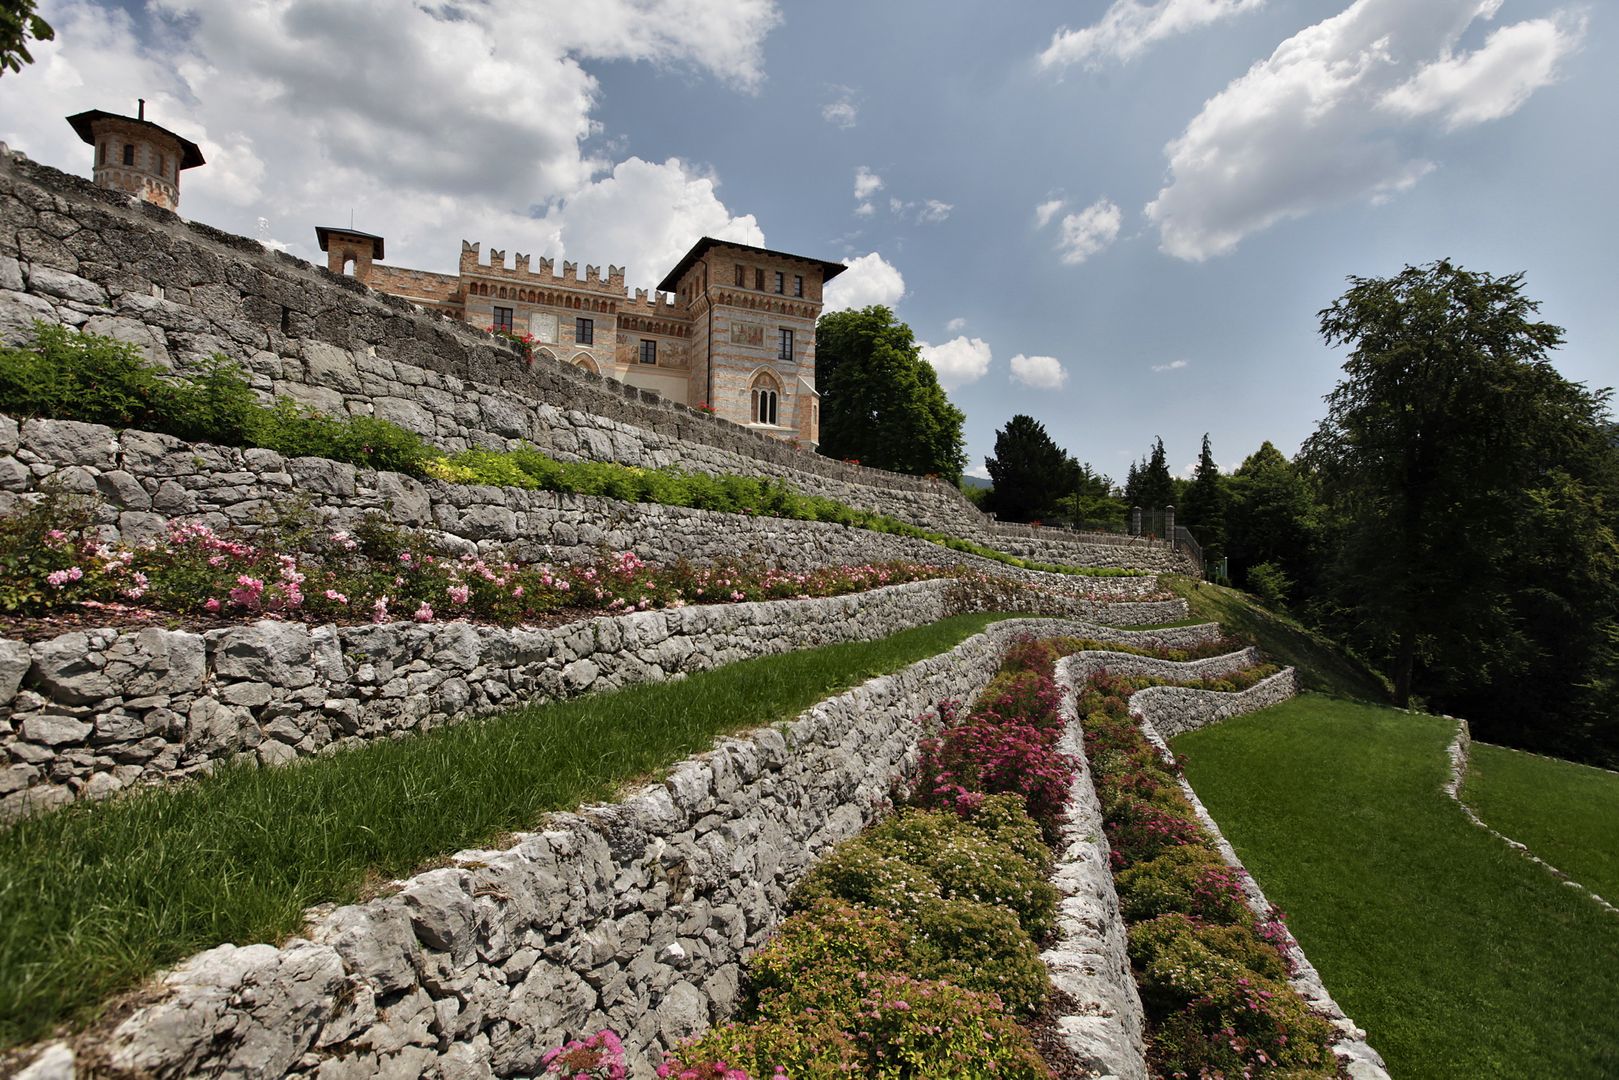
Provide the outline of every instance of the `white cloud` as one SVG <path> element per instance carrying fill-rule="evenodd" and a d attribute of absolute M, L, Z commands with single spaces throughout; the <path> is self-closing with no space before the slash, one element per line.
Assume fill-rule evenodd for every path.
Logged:
<path fill-rule="evenodd" d="M 1108 247 L 1117 238 L 1122 220 L 1121 208 L 1104 197 L 1078 213 L 1064 215 L 1060 222 L 1059 237 L 1056 247 L 1061 254 L 1061 262 L 1072 265 L 1079 264 Z"/>
<path fill-rule="evenodd" d="M 1497 119 L 1514 113 L 1534 91 L 1554 81 L 1558 61 L 1575 47 L 1585 30 L 1585 17 L 1563 16 L 1526 21 L 1495 30 L 1480 49 L 1460 56 L 1448 55 L 1420 69 L 1412 78 L 1387 93 L 1382 102 L 1385 107 L 1412 118 L 1441 113 L 1449 130 Z"/>
<path fill-rule="evenodd" d="M 825 312 L 863 308 L 875 304 L 894 307 L 906 292 L 902 274 L 879 253 L 872 252 L 853 259 L 842 260 L 848 268 L 824 288 L 823 299 Z"/>
<path fill-rule="evenodd" d="M 976 381 L 986 374 L 992 360 L 991 347 L 982 339 L 959 336 L 940 345 L 933 345 L 923 342 L 918 344 L 923 358 L 934 367 L 941 385 L 947 390 L 953 390 Z"/>
<path fill-rule="evenodd" d="M 1360 199 L 1378 201 L 1410 187 L 1436 166 L 1410 148 L 1435 131 L 1507 116 L 1556 75 L 1557 61 L 1577 47 L 1584 30 L 1583 20 L 1566 15 L 1511 25 L 1496 31 L 1479 50 L 1457 55 L 1458 40 L 1477 20 L 1492 18 L 1506 0 L 1358 0 L 1339 14 L 1300 31 L 1210 100 L 1167 149 L 1171 178 L 1144 212 L 1159 228 L 1162 251 L 1182 259 L 1199 260 L 1231 252 L 1247 236 L 1279 222 Z"/>
<path fill-rule="evenodd" d="M 868 217 L 875 213 L 875 207 L 871 202 L 867 201 L 861 203 L 856 207 L 854 212 L 857 216 Z"/>
<path fill-rule="evenodd" d="M 910 204 L 896 197 L 890 197 L 889 202 L 889 206 L 890 212 L 896 215 L 903 213 Z"/>
<path fill-rule="evenodd" d="M 987 480 L 991 479 L 987 465 L 980 463 L 979 465 L 967 468 L 963 471 L 965 475 Z M 979 459 L 981 463 L 983 459 Z"/>
<path fill-rule="evenodd" d="M 1092 69 L 1100 67 L 1105 60 L 1129 61 L 1157 42 L 1264 6 L 1265 0 L 1157 0 L 1151 3 L 1140 0 L 1116 0 L 1096 24 L 1076 30 L 1061 28 L 1038 58 L 1040 67 L 1048 68 L 1079 64 Z"/>
<path fill-rule="evenodd" d="M 866 200 L 877 191 L 882 189 L 884 185 L 882 178 L 873 172 L 866 165 L 862 165 L 857 168 L 855 175 L 853 191 L 856 200 Z"/>
<path fill-rule="evenodd" d="M 1068 379 L 1068 373 L 1058 359 L 1050 356 L 1028 356 L 1019 354 L 1011 358 L 1010 365 L 1013 380 L 1033 388 L 1053 390 L 1062 387 Z"/>
<path fill-rule="evenodd" d="M 593 113 L 600 90 L 589 66 L 613 59 L 692 69 L 746 92 L 761 85 L 764 37 L 780 18 L 771 0 L 695 5 L 686 0 L 603 0 L 588 7 L 551 0 L 490 0 L 474 5 L 428 5 L 399 0 L 327 5 L 268 0 L 153 0 L 139 26 L 118 5 L 62 0 L 47 10 L 58 36 L 35 51 L 38 63 L 6 79 L 7 108 L 0 117 L 0 137 L 41 161 L 85 173 L 89 154 L 60 117 L 86 108 L 132 111 L 137 88 L 148 100 L 148 116 L 201 144 L 208 164 L 183 176 L 182 210 L 187 216 L 251 236 L 260 217 L 270 218 L 295 254 L 314 258 L 313 226 L 341 220 L 387 236 L 391 264 L 453 270 L 462 237 L 535 254 L 561 255 L 552 243 L 588 234 L 591 203 L 612 201 L 596 187 L 635 187 L 666 202 L 664 213 L 706 229 L 743 227 L 744 218 L 717 215 L 713 178 L 674 159 L 659 166 L 630 159 L 615 173 Z M 654 277 L 668 267 L 635 264 L 639 252 L 661 251 L 667 241 L 623 245 L 619 250 L 569 252 L 594 264 L 629 259 L 632 271 Z"/>
<path fill-rule="evenodd" d="M 965 328 L 967 324 L 967 320 L 963 317 L 955 317 L 948 321 L 945 328 L 948 333 L 957 333 Z"/>
<path fill-rule="evenodd" d="M 936 199 L 926 199 L 917 215 L 918 223 L 938 223 L 947 219 L 954 208 L 953 204 L 946 203 Z"/>
<path fill-rule="evenodd" d="M 628 266 L 627 281 L 633 287 L 649 287 L 657 282 L 700 237 L 707 236 L 765 247 L 765 237 L 754 215 L 733 215 L 716 196 L 714 179 L 694 172 L 677 158 L 654 164 L 633 157 L 616 165 L 611 175 L 594 182 L 553 209 L 539 224 L 552 230 L 554 237 L 543 249 L 557 258 L 568 257 L 605 265 L 611 263 Z"/>
<path fill-rule="evenodd" d="M 1189 362 L 1185 359 L 1178 359 L 1168 363 L 1152 365 L 1151 370 L 1158 373 L 1181 370 L 1189 367 Z"/>
<path fill-rule="evenodd" d="M 858 119 L 858 108 L 853 100 L 854 92 L 850 87 L 838 86 L 832 88 L 836 93 L 835 99 L 821 107 L 823 119 L 834 126 L 846 129 L 856 126 Z"/>
<path fill-rule="evenodd" d="M 1065 203 L 1063 199 L 1052 199 L 1038 205 L 1035 210 L 1036 224 L 1036 229 L 1044 229 L 1058 212 L 1064 207 Z"/>

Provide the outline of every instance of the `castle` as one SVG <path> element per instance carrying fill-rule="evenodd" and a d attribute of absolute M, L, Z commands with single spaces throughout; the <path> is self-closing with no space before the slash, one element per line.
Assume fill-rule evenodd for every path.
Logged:
<path fill-rule="evenodd" d="M 819 396 L 815 387 L 815 326 L 822 307 L 822 286 L 846 268 L 842 264 L 706 237 L 699 239 L 651 294 L 640 288 L 630 297 L 622 267 L 586 266 L 582 279 L 575 262 L 564 262 L 559 275 L 552 260 L 517 254 L 509 267 L 503 250 L 491 249 L 485 262 L 478 244 L 463 242 L 457 275 L 382 265 L 384 237 L 347 228 L 319 226 L 315 235 L 332 271 L 440 314 L 531 341 L 534 355 L 580 367 L 813 450 L 819 443 Z M 136 118 L 94 110 L 67 118 L 84 141 L 96 147 L 93 178 L 97 184 L 175 210 L 179 200 L 179 171 L 205 163 L 196 145 L 147 119 L 142 101 Z"/>

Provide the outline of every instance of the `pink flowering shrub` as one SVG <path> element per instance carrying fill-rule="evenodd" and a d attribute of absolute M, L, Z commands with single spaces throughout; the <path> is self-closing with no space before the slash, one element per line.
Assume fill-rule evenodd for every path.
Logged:
<path fill-rule="evenodd" d="M 975 713 L 963 723 L 944 727 L 937 736 L 922 741 L 916 801 L 921 805 L 968 813 L 988 794 L 1012 793 L 1023 797 L 1029 815 L 1038 823 L 1048 844 L 1058 842 L 1069 792 L 1077 766 L 1073 758 L 1055 748 L 1052 733 L 1026 723 L 1005 721 L 997 715 Z"/>
<path fill-rule="evenodd" d="M 604 1029 L 584 1040 L 573 1040 L 560 1047 L 549 1050 L 542 1056 L 543 1076 L 565 1078 L 569 1080 L 627 1080 L 628 1073 L 624 1063 L 624 1051 L 618 1036 L 613 1031 Z"/>

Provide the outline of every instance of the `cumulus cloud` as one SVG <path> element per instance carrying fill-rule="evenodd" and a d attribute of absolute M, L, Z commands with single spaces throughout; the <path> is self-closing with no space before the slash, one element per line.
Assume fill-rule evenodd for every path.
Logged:
<path fill-rule="evenodd" d="M 823 311 L 828 312 L 863 308 L 875 304 L 893 308 L 905 294 L 905 284 L 901 272 L 875 251 L 856 258 L 842 260 L 848 268 L 825 287 L 823 294 Z"/>
<path fill-rule="evenodd" d="M 875 212 L 875 206 L 869 201 L 861 203 L 856 207 L 854 212 L 856 216 L 867 217 L 872 216 Z"/>
<path fill-rule="evenodd" d="M 949 320 L 946 325 L 946 331 L 950 333 L 956 333 L 964 329 L 967 324 L 967 320 L 963 317 L 956 317 Z"/>
<path fill-rule="evenodd" d="M 1206 25 L 1264 7 L 1265 0 L 1158 0 L 1154 2 L 1139 0 L 1116 0 L 1096 24 L 1076 30 L 1063 27 L 1057 31 L 1048 47 L 1039 55 L 1038 62 L 1042 68 L 1059 68 L 1075 64 L 1094 69 L 1109 60 L 1129 61 L 1163 39 L 1198 29 Z"/>
<path fill-rule="evenodd" d="M 853 188 L 854 196 L 857 200 L 867 200 L 885 185 L 882 178 L 865 165 L 861 165 L 856 169 Z"/>
<path fill-rule="evenodd" d="M 934 367 L 942 388 L 952 390 L 976 381 L 986 374 L 992 360 L 991 347 L 982 339 L 959 336 L 940 345 L 919 342 L 921 356 Z"/>
<path fill-rule="evenodd" d="M 1381 200 L 1413 185 L 1436 166 L 1412 146 L 1438 132 L 1509 116 L 1538 88 L 1555 79 L 1559 61 L 1579 46 L 1585 20 L 1565 13 L 1502 27 L 1473 52 L 1457 52 L 1461 37 L 1477 20 L 1493 18 L 1506 0 L 1358 0 L 1339 14 L 1300 31 L 1206 103 L 1184 132 L 1166 147 L 1171 177 L 1144 212 L 1159 228 L 1162 250 L 1181 259 L 1201 260 L 1233 251 L 1245 237 L 1279 222 L 1356 200 Z"/>
<path fill-rule="evenodd" d="M 1077 265 L 1110 246 L 1118 235 L 1122 221 L 1122 213 L 1118 205 L 1103 197 L 1078 213 L 1064 215 L 1060 222 L 1058 241 L 1056 247 L 1064 264 Z"/>
<path fill-rule="evenodd" d="M 833 100 L 822 106 L 823 119 L 834 126 L 845 129 L 855 127 L 858 121 L 858 106 L 853 102 L 854 92 L 850 87 L 838 86 L 833 88 L 836 94 Z"/>
<path fill-rule="evenodd" d="M 1035 210 L 1036 224 L 1036 229 L 1044 229 L 1058 212 L 1064 207 L 1065 203 L 1063 199 L 1052 199 L 1038 205 Z"/>
<path fill-rule="evenodd" d="M 918 223 L 937 223 L 946 220 L 954 209 L 954 205 L 935 199 L 927 199 L 923 203 L 917 214 Z"/>
<path fill-rule="evenodd" d="M 1068 379 L 1068 373 L 1057 358 L 1048 356 L 1029 356 L 1018 354 L 1010 359 L 1011 375 L 1014 381 L 1033 388 L 1052 390 L 1062 387 Z"/>
<path fill-rule="evenodd" d="M 314 257 L 313 226 L 354 216 L 358 227 L 387 235 L 391 263 L 453 270 L 462 238 L 484 240 L 506 249 L 558 255 L 547 245 L 569 232 L 567 201 L 626 184 L 606 152 L 594 111 L 600 90 L 589 68 L 598 61 L 630 61 L 694 70 L 745 93 L 763 81 L 763 39 L 780 17 L 771 0 L 693 6 L 685 0 L 606 0 L 583 7 L 554 0 L 490 0 L 474 5 L 425 5 L 403 0 L 329 6 L 276 0 L 153 0 L 134 21 L 125 9 L 84 0 L 62 0 L 48 10 L 58 40 L 39 45 L 34 66 L 6 79 L 7 108 L 0 118 L 0 137 L 44 162 L 88 172 L 88 152 L 60 117 L 87 108 L 133 112 L 132 87 L 148 98 L 148 116 L 200 143 L 209 164 L 184 176 L 182 210 L 188 216 L 252 236 L 260 216 L 273 220 L 296 254 Z M 653 186 L 671 216 L 689 215 L 696 227 L 726 227 L 713 212 L 714 181 L 702 171 L 673 159 L 660 166 L 638 163 L 680 182 Z M 580 250 L 578 257 L 606 263 L 620 254 Z M 667 246 L 659 239 L 622 257 Z"/>
<path fill-rule="evenodd" d="M 1181 370 L 1189 367 L 1189 362 L 1185 359 L 1178 359 L 1168 363 L 1152 365 L 1151 370 L 1158 373 Z"/>

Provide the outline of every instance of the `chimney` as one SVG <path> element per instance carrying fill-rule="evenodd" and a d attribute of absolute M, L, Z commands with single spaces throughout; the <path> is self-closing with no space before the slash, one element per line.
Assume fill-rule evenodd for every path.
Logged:
<path fill-rule="evenodd" d="M 144 114 L 145 102 L 143 98 L 138 100 L 138 119 L 144 121 Z"/>

